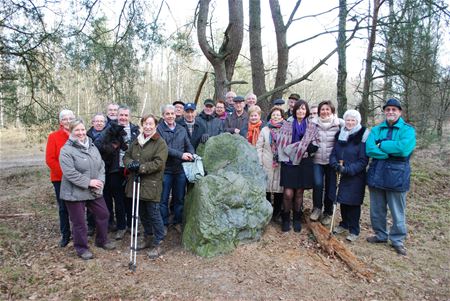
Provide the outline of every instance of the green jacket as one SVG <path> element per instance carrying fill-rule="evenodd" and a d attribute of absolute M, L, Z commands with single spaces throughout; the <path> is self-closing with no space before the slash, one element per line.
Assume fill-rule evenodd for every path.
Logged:
<path fill-rule="evenodd" d="M 164 171 L 168 155 L 168 147 L 164 140 L 160 137 L 158 133 L 155 133 L 142 147 L 139 142 L 143 139 L 142 134 L 132 142 L 125 154 L 123 160 L 125 166 L 126 166 L 133 161 L 139 161 L 140 164 L 139 173 L 141 181 L 140 192 L 140 199 L 147 201 L 160 202 L 160 201 Z M 133 183 L 135 176 L 135 172 L 131 172 L 125 189 L 127 197 L 133 198 Z"/>

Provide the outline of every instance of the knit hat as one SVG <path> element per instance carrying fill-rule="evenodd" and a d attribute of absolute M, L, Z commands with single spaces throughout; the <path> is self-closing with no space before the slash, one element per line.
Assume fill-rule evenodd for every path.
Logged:
<path fill-rule="evenodd" d="M 391 106 L 393 106 L 399 108 L 397 109 L 402 110 L 402 108 L 400 102 L 396 99 L 392 98 L 388 100 L 383 107 L 383 111 L 386 107 Z"/>

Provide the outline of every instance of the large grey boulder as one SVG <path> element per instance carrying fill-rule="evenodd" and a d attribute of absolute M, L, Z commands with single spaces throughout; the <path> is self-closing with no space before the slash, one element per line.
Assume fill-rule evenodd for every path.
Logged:
<path fill-rule="evenodd" d="M 202 154 L 204 166 L 207 175 L 198 181 L 188 192 L 185 203 L 185 225 L 183 233 L 183 243 L 186 248 L 201 256 L 210 257 L 232 251 L 239 243 L 259 240 L 265 227 L 269 223 L 272 213 L 272 206 L 266 199 L 266 181 L 265 174 L 258 161 L 256 150 L 242 136 L 225 133 L 208 139 Z"/>

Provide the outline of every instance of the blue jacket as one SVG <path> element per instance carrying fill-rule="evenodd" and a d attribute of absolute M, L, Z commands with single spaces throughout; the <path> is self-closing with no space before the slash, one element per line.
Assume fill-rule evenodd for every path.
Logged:
<path fill-rule="evenodd" d="M 338 202 L 343 204 L 352 205 L 361 205 L 363 202 L 365 192 L 366 178 L 366 169 L 369 159 L 366 154 L 365 149 L 365 143 L 363 139 L 366 128 L 362 127 L 359 131 L 349 136 L 347 141 L 338 141 L 339 131 L 336 135 L 336 142 L 330 156 L 330 166 L 336 170 L 340 160 L 343 160 L 344 171 L 341 175 L 338 194 Z"/>
<path fill-rule="evenodd" d="M 366 154 L 372 158 L 369 168 L 367 181 L 369 187 L 371 187 L 393 191 L 404 192 L 409 190 L 410 178 L 410 169 L 409 158 L 415 148 L 416 142 L 416 136 L 414 127 L 408 124 L 400 117 L 398 121 L 391 127 L 385 121 L 372 129 L 366 143 Z"/>
<path fill-rule="evenodd" d="M 210 136 L 208 137 L 216 136 L 224 132 L 223 126 L 223 122 L 220 119 L 216 118 L 212 115 L 208 115 L 203 112 L 202 111 L 196 119 L 196 123 L 197 122 L 203 125 L 206 130 L 206 133 Z"/>
<path fill-rule="evenodd" d="M 183 162 L 182 157 L 183 153 L 188 152 L 194 155 L 195 151 L 191 143 L 186 129 L 176 122 L 175 130 L 171 130 L 164 121 L 157 125 L 157 130 L 159 134 L 165 141 L 168 147 L 168 157 L 165 168 L 165 173 L 176 174 L 183 173 L 182 162 Z"/>

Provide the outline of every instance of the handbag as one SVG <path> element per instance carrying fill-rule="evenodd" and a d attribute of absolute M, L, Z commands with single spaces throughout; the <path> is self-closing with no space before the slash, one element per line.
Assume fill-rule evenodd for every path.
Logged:
<path fill-rule="evenodd" d="M 185 162 L 182 163 L 183 169 L 185 174 L 187 178 L 190 183 L 194 183 L 198 181 L 200 178 L 204 177 L 205 174 L 203 166 L 203 162 L 201 157 L 195 154 L 193 156 L 194 160 L 193 161 Z"/>

